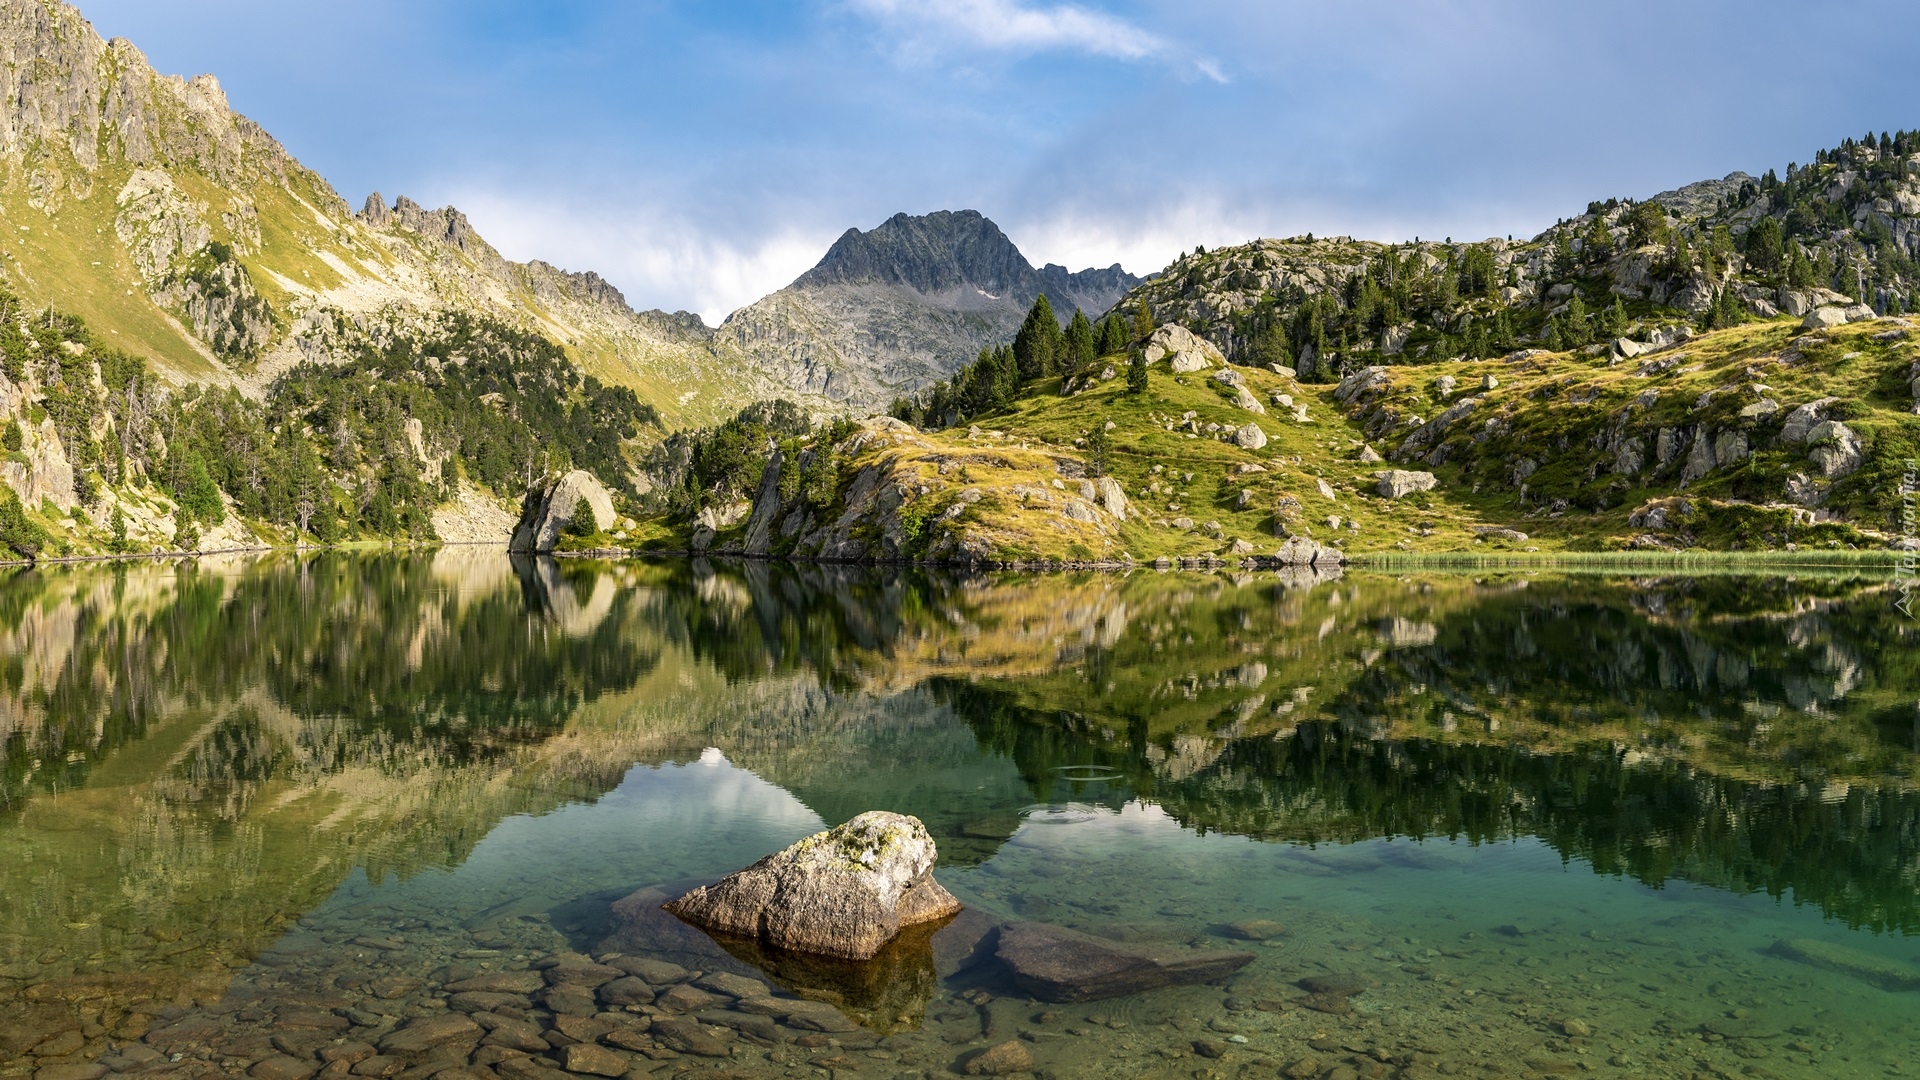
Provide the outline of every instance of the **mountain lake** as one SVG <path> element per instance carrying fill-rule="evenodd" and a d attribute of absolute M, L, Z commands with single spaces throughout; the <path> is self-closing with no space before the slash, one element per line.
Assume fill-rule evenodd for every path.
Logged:
<path fill-rule="evenodd" d="M 0 577 L 0 1075 L 87 1080 L 111 1074 L 538 1079 L 578 1075 L 880 1078 L 1031 1074 L 1050 1077 L 1904 1076 L 1920 1068 L 1920 636 L 1883 571 L 1615 576 L 1537 569 L 1294 576 L 1263 572 L 944 576 L 935 572 L 754 562 L 535 560 L 452 546 L 430 554 L 324 554 L 42 567 Z M 716 942 L 658 911 L 660 902 L 873 808 L 918 816 L 939 844 L 938 878 L 968 909 L 934 934 L 907 934 L 867 965 L 809 962 Z M 1155 955 L 1247 953 L 1225 979 L 1076 1002 L 1037 1001 L 994 950 L 1001 926 L 1035 922 Z"/>

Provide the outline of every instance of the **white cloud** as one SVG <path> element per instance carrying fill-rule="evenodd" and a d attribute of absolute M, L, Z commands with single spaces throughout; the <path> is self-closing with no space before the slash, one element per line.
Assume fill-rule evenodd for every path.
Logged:
<path fill-rule="evenodd" d="M 478 232 L 512 261 L 539 259 L 571 271 L 595 271 L 618 287 L 636 310 L 651 308 L 692 310 L 713 326 L 735 310 L 785 286 L 819 260 L 844 227 L 790 228 L 743 243 L 712 234 L 694 221 L 666 217 L 642 206 L 554 206 L 499 191 L 456 192 L 450 201 L 468 214 Z"/>
<path fill-rule="evenodd" d="M 1198 243 L 1211 248 L 1242 243 L 1265 236 L 1310 232 L 1315 224 L 1263 207 L 1234 207 L 1221 200 L 1198 198 L 1156 210 L 1071 212 L 1010 227 L 1009 234 L 1033 264 L 1058 263 L 1076 271 L 1090 267 L 1105 267 L 1117 262 L 1130 272 L 1142 276 L 1157 272 Z M 1302 222 L 1296 226 L 1284 223 L 1291 219 Z"/>
<path fill-rule="evenodd" d="M 910 57 L 938 52 L 960 42 L 978 48 L 1012 52 L 1075 51 L 1123 60 L 1174 60 L 1217 82 L 1227 81 L 1216 63 L 1206 58 L 1189 58 L 1172 42 L 1117 16 L 1069 3 L 1046 7 L 1025 6 L 1016 0 L 847 0 L 847 6 L 898 31 L 901 52 Z"/>

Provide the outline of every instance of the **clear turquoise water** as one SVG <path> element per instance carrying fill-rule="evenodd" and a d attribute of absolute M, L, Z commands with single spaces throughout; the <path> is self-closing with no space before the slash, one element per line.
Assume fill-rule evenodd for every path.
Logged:
<path fill-rule="evenodd" d="M 866 808 L 919 814 L 942 846 L 941 881 L 978 914 L 1059 924 L 1140 946 L 1248 950 L 1256 959 L 1231 980 L 1067 1007 L 1031 1001 L 990 964 L 943 978 L 907 1027 L 819 1038 L 782 1026 L 770 1041 L 723 1031 L 726 1059 L 617 1049 L 637 1071 L 724 1068 L 754 1075 L 946 1075 L 984 1048 L 1016 1039 L 1043 1074 L 1078 1075 L 1901 1075 L 1918 1067 L 1920 991 L 1887 988 L 1920 968 L 1920 813 L 1911 770 L 1920 740 L 1912 629 L 1873 580 L 1355 577 L 1305 588 L 1261 578 L 1173 575 L 976 581 L 685 564 L 511 565 L 502 555 L 453 555 L 34 573 L 0 583 L 7 766 L 0 830 L 0 1011 L 0 1067 L 14 1072 L 99 1060 L 119 1068 L 238 1073 L 289 1051 L 266 1041 L 290 1009 L 340 1016 L 332 1044 L 446 1012 L 452 976 L 633 947 L 610 905 L 642 887 L 721 875 Z M 1306 1004 L 1301 978 L 1361 974 L 1372 985 L 1331 1013 Z M 462 1068 L 516 1076 L 510 1063 L 473 1057 Z M 144 1044 L 181 1058 L 142 1066 Z"/>

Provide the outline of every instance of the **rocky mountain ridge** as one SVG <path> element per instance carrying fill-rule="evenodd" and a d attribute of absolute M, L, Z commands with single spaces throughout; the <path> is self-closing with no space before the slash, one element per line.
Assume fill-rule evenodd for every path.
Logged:
<path fill-rule="evenodd" d="M 1310 379 L 1332 381 L 1369 364 L 1500 356 L 1522 347 L 1585 348 L 1625 338 L 1642 347 L 1701 323 L 1718 326 L 1784 314 L 1800 317 L 1819 306 L 1865 304 L 1879 315 L 1912 311 L 1920 285 L 1920 131 L 1847 140 L 1807 165 L 1791 164 L 1785 177 L 1737 172 L 1640 199 L 1607 199 L 1529 239 L 1386 242 L 1306 235 L 1184 253 L 1160 274 L 1130 291 L 1117 305 L 1130 315 L 1144 304 L 1158 323 L 1177 323 L 1209 339 L 1236 362 L 1284 364 Z"/>
<path fill-rule="evenodd" d="M 494 318 L 556 339 L 580 367 L 611 383 L 630 386 L 669 417 L 704 418 L 787 388 L 760 376 L 748 357 L 716 355 L 708 335 L 690 328 L 685 314 L 637 313 L 599 276 L 503 259 L 455 208 L 430 211 L 403 197 L 390 208 L 376 198 L 360 214 L 257 124 L 232 110 L 215 77 L 159 76 L 132 42 L 102 40 L 76 9 L 66 4 L 11 0 L 0 4 L 0 90 L 13 105 L 0 122 L 0 216 L 9 224 L 0 278 L 23 298 L 73 311 L 127 352 L 145 357 L 174 382 L 235 386 L 257 398 L 275 376 L 302 361 L 337 361 L 421 329 L 450 310 Z"/>
<path fill-rule="evenodd" d="M 449 310 L 497 319 L 557 340 L 586 372 L 634 390 L 671 424 L 713 422 L 752 400 L 786 395 L 821 409 L 865 409 L 947 373 L 1011 330 L 1034 297 L 1045 291 L 1064 308 L 1103 309 L 1137 281 L 1118 267 L 1074 274 L 1056 266 L 1034 269 L 998 228 L 974 211 L 898 216 L 870 231 L 851 230 L 820 263 L 788 288 L 736 314 L 717 331 L 687 312 L 637 311 L 600 275 L 503 258 L 456 207 L 429 209 L 403 196 L 390 204 L 376 194 L 357 212 L 259 125 L 233 111 L 216 78 L 160 76 L 130 41 L 103 41 L 73 6 L 34 0 L 0 2 L 0 88 L 15 105 L 0 122 L 0 217 L 10 222 L 0 282 L 25 298 L 70 309 L 178 382 L 232 385 L 257 398 L 278 374 L 303 361 L 332 362 L 422 329 Z M 97 236 L 85 251 L 58 250 L 46 241 L 51 232 Z"/>

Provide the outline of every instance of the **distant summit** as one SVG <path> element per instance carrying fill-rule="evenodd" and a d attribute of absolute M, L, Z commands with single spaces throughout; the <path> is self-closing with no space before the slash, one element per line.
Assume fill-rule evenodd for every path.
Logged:
<path fill-rule="evenodd" d="M 897 214 L 871 230 L 847 229 L 819 262 L 787 288 L 735 313 L 720 330 L 722 337 L 768 367 L 786 370 L 796 391 L 823 394 L 851 405 L 875 406 L 944 377 L 975 356 L 980 347 L 1009 339 L 1036 298 L 1044 293 L 1064 321 L 1077 307 L 1096 317 L 1142 280 L 1118 266 L 1072 272 L 1053 263 L 1037 270 L 995 223 L 973 209 L 919 215 Z"/>
<path fill-rule="evenodd" d="M 975 210 L 938 211 L 921 217 L 899 213 L 868 232 L 849 227 L 817 265 L 793 282 L 796 288 L 875 282 L 904 285 L 926 294 L 968 285 L 999 293 L 1035 279 L 1035 270 L 1001 228 Z"/>
<path fill-rule="evenodd" d="M 975 210 L 936 211 L 919 217 L 900 212 L 870 231 L 848 228 L 816 266 L 795 280 L 793 287 L 803 289 L 837 285 L 878 284 L 902 285 L 929 296 L 968 287 L 998 299 L 1010 294 L 1032 298 L 1044 292 L 1065 318 L 1076 305 L 1095 315 L 1140 281 L 1118 266 L 1071 273 L 1054 263 L 1037 270 L 996 224 Z"/>

